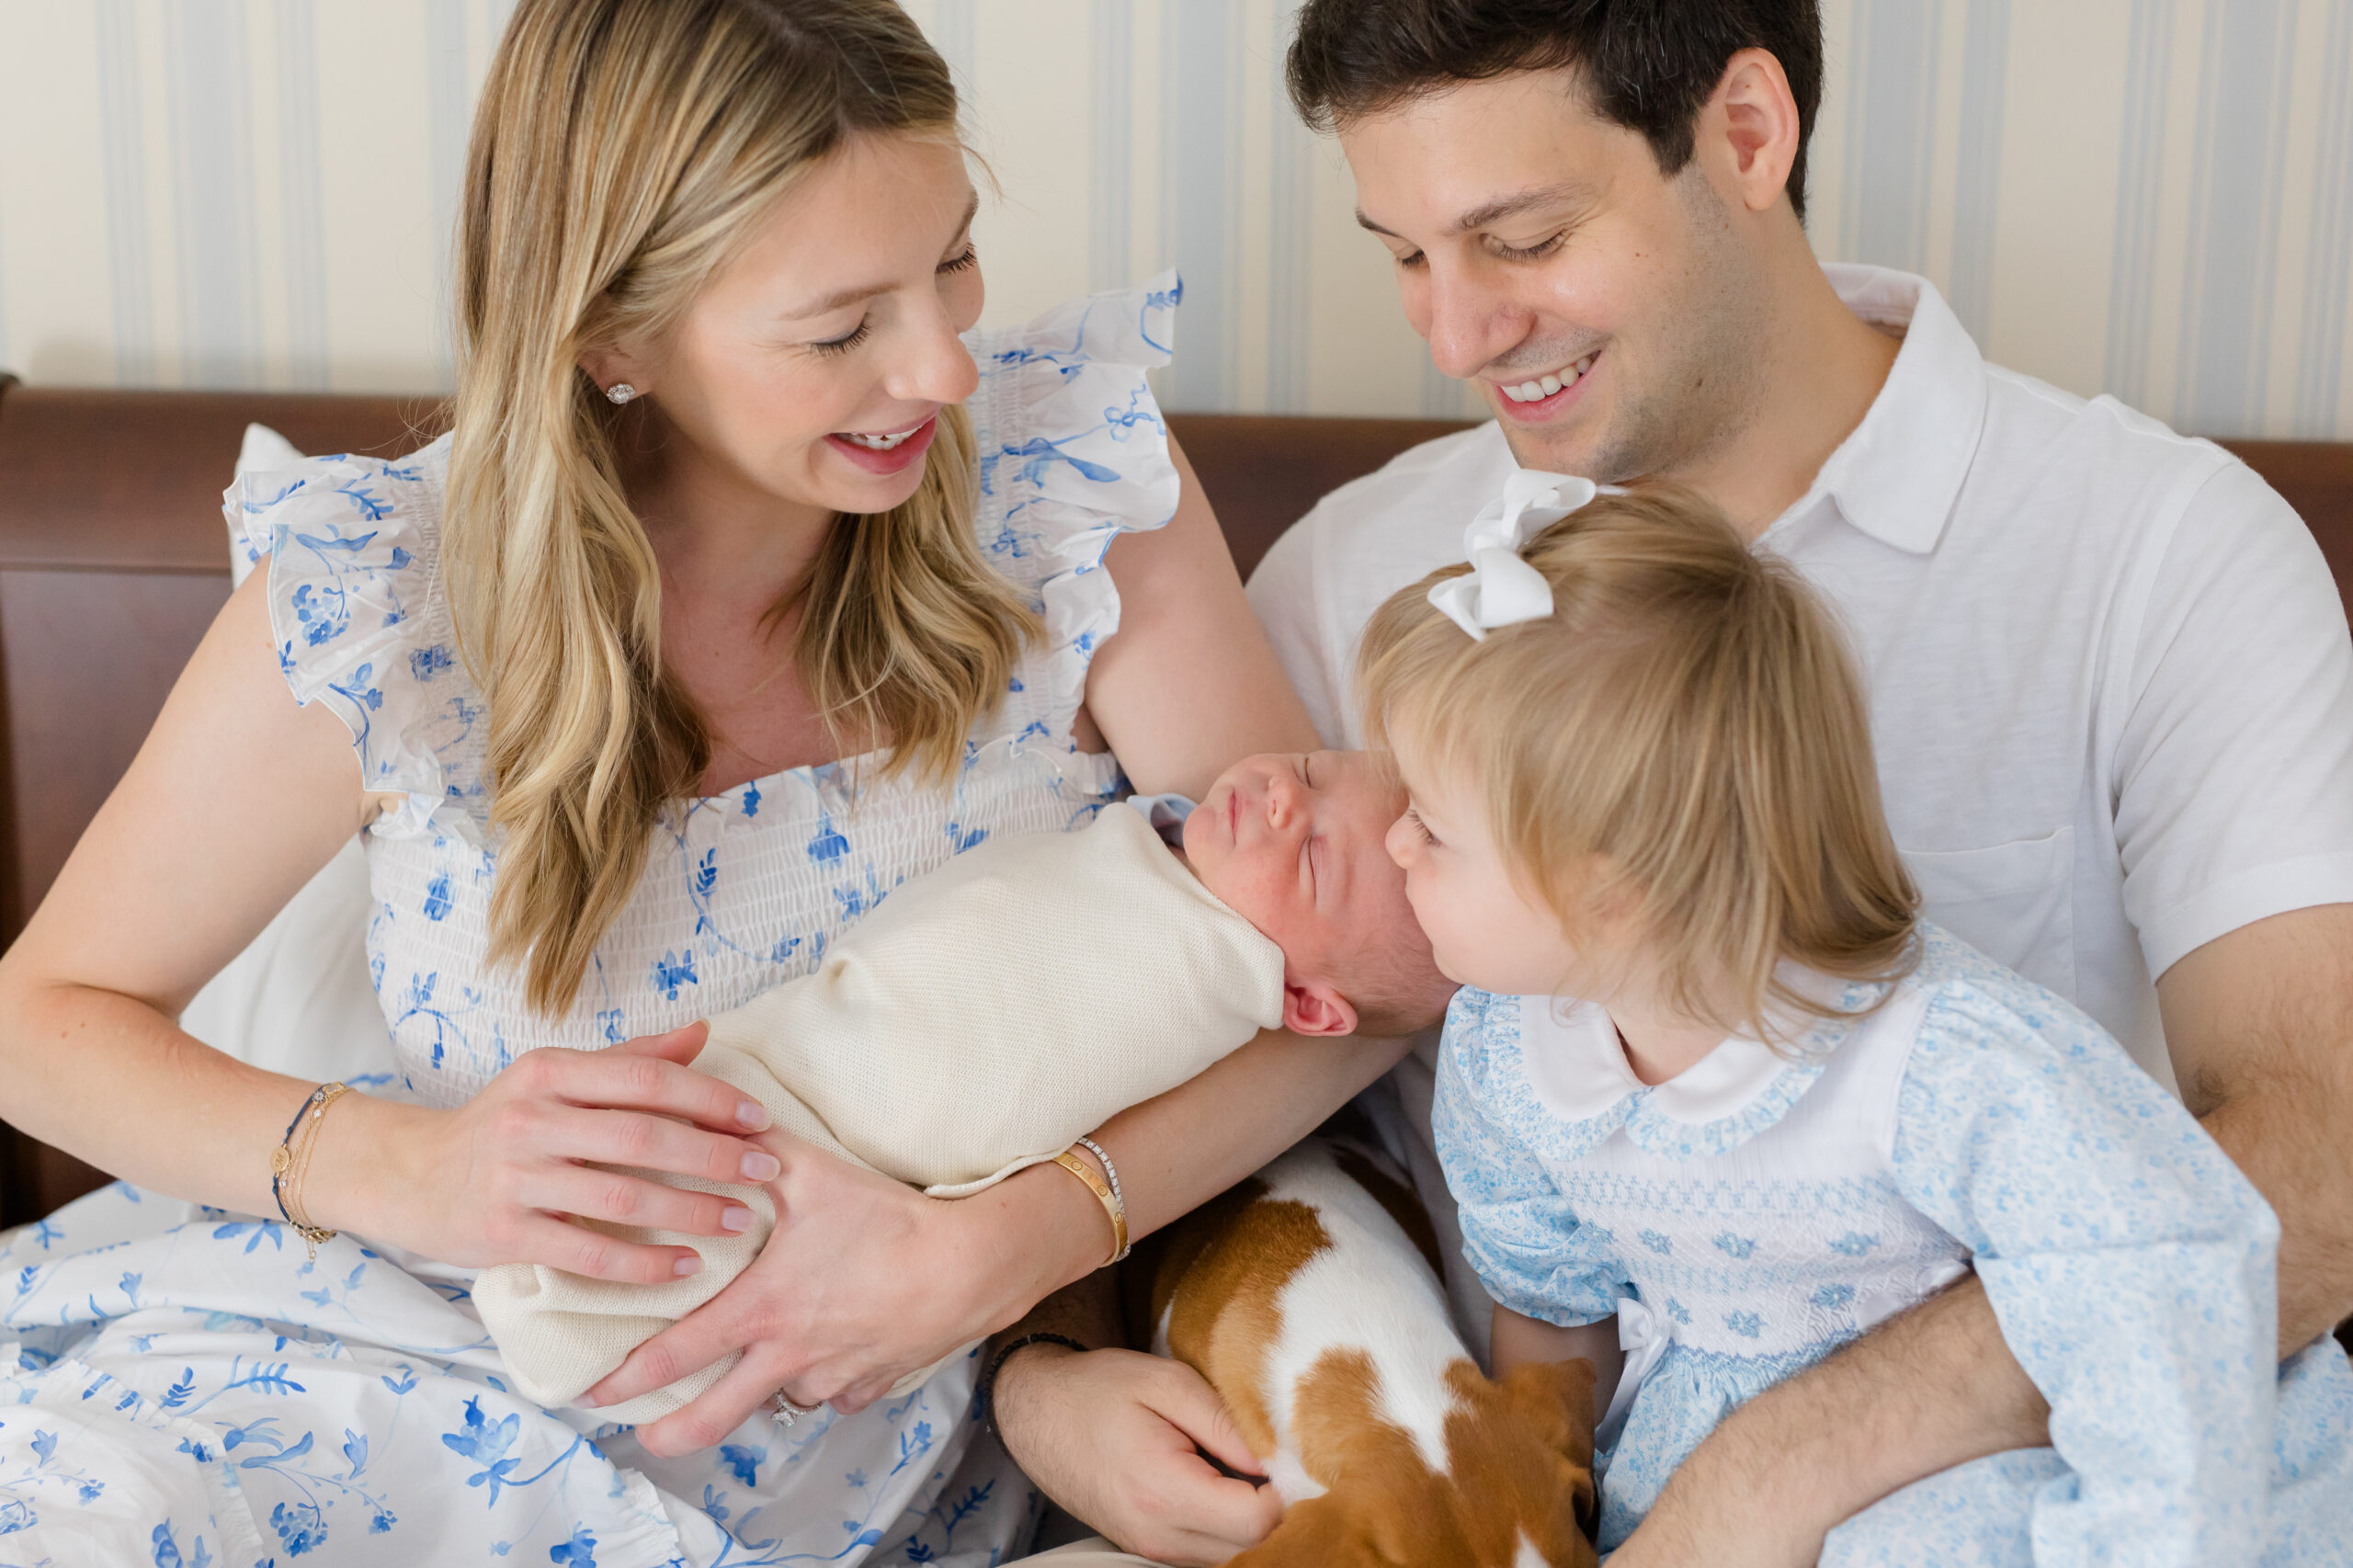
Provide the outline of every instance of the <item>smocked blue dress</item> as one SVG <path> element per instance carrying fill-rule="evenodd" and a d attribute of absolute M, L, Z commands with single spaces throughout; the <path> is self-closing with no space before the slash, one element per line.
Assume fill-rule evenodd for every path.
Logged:
<path fill-rule="evenodd" d="M 853 1417 L 825 1410 L 787 1430 L 756 1415 L 716 1449 L 658 1459 L 589 1412 L 548 1412 L 514 1394 L 468 1301 L 469 1273 L 338 1236 L 312 1262 L 278 1221 L 206 1210 L 119 1183 L 6 1239 L 0 1250 L 0 1562 L 248 1566 L 315 1556 L 338 1565 L 500 1562 L 572 1565 L 995 1562 L 1015 1552 L 1040 1501 L 972 1415 L 972 1359 Z M 999 708 L 973 730 L 953 789 L 870 779 L 854 790 L 851 764 L 790 769 L 677 807 L 570 1014 L 543 1018 L 523 1002 L 520 974 L 486 964 L 488 903 L 499 864 L 483 758 L 483 702 L 458 656 L 438 566 L 446 440 L 396 462 L 337 456 L 242 481 L 228 501 L 254 556 L 267 556 L 279 660 L 296 699 L 326 703 L 349 725 L 368 786 L 402 796 L 366 840 L 374 907 L 367 949 L 397 1069 L 369 1090 L 458 1105 L 525 1050 L 597 1047 L 709 1017 L 816 966 L 830 940 L 905 881 L 995 835 L 1065 831 L 1086 823 L 1121 785 L 1114 758 L 1078 752 L 1072 736 L 1093 650 L 1119 626 L 1120 599 L 1102 559 L 1117 536 L 1166 522 L 1180 488 L 1144 369 L 1163 362 L 1178 286 L 1167 276 L 1143 290 L 1079 301 L 1012 333 L 969 338 L 983 377 L 969 407 L 978 437 L 978 539 L 992 564 L 1029 594 L 1046 621 Z"/>
<path fill-rule="evenodd" d="M 2276 1364 L 2275 1219 L 2257 1193 L 2185 1110 L 2081 1012 L 1932 927 L 1915 973 L 1888 992 L 1795 977 L 1853 1018 L 1816 1023 L 1790 1050 L 1736 1037 L 1666 1084 L 1642 1085 L 1600 1009 L 1463 990 L 1449 1011 L 1434 1102 L 1438 1150 L 1460 1207 L 1466 1255 L 1496 1301 L 1535 1320 L 1574 1325 L 1618 1315 L 1628 1369 L 1602 1426 L 1600 1546 L 1612 1551 L 1635 1529 L 1680 1461 L 1736 1406 L 1973 1267 L 1988 1291 L 2008 1346 L 2052 1405 L 2052 1448 L 1999 1454 L 1907 1487 L 1831 1533 L 1823 1565 L 2341 1565 L 2353 1540 L 2353 1369 L 2333 1338 Z"/>

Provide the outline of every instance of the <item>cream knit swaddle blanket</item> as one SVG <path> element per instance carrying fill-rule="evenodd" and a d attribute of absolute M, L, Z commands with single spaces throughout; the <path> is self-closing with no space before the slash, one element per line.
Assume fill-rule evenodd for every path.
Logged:
<path fill-rule="evenodd" d="M 759 1100 L 785 1132 L 941 1197 L 963 1197 L 1059 1153 L 1115 1113 L 1184 1083 L 1282 1017 L 1284 961 L 1280 948 L 1209 892 L 1165 846 L 1140 812 L 1119 807 L 1080 831 L 990 841 L 897 890 L 836 942 L 817 970 L 711 1020 L 710 1042 L 692 1065 Z M 671 1185 L 736 1197 L 756 1217 L 741 1236 L 713 1238 L 604 1223 L 597 1227 L 631 1240 L 693 1246 L 705 1265 L 694 1277 L 653 1286 L 596 1280 L 541 1266 L 502 1266 L 481 1272 L 472 1299 L 522 1393 L 551 1408 L 568 1404 L 619 1366 L 633 1347 L 715 1295 L 756 1258 L 772 1230 L 775 1211 L 767 1189 L 636 1172 Z M 643 1424 L 683 1406 L 732 1368 L 733 1356 L 662 1389 L 598 1411 L 610 1421 Z M 937 1368 L 902 1381 L 902 1392 Z"/>

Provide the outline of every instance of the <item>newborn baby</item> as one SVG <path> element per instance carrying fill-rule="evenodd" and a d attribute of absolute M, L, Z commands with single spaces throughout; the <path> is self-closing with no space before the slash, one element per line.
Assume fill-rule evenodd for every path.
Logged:
<path fill-rule="evenodd" d="M 709 1043 L 692 1065 L 761 1101 L 783 1131 L 940 1197 L 962 1197 L 1059 1153 L 1118 1111 L 1176 1086 L 1267 1028 L 1311 1035 L 1404 1036 L 1439 1019 L 1455 987 L 1438 971 L 1383 838 L 1405 805 L 1403 789 L 1364 753 L 1252 756 L 1228 769 L 1199 805 L 1159 796 L 1106 809 L 1083 830 L 988 841 L 895 892 L 835 944 L 818 969 L 712 1020 Z M 472 1297 L 522 1392 L 552 1408 L 570 1403 L 615 1369 L 637 1345 L 714 1295 L 756 1257 L 774 1222 L 767 1190 L 636 1173 L 740 1199 L 756 1218 L 744 1234 L 718 1239 L 622 1226 L 600 1226 L 632 1240 L 695 1246 L 705 1265 L 695 1276 L 654 1287 L 597 1280 L 537 1265 L 483 1270 Z M 733 1358 L 598 1414 L 615 1422 L 645 1423 L 681 1406 L 723 1376 Z"/>

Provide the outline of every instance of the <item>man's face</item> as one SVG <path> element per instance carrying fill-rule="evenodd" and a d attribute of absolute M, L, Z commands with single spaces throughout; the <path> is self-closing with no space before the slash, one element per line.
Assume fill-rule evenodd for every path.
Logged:
<path fill-rule="evenodd" d="M 1495 414 L 1521 464 L 1613 482 L 1669 473 L 1728 442 L 1751 417 L 1763 377 L 1767 291 L 1728 205 L 1709 182 L 1704 156 L 1665 177 L 1645 139 L 1589 111 L 1574 72 L 1551 70 L 1464 84 L 1342 125 L 1338 138 L 1357 181 L 1360 221 L 1392 250 L 1404 311 L 1443 373 L 1471 381 Z"/>
<path fill-rule="evenodd" d="M 1293 978 L 1329 983 L 1345 995 L 1366 958 L 1401 945 L 1425 949 L 1405 897 L 1404 877 L 1388 857 L 1384 836 L 1405 801 L 1403 788 L 1367 753 L 1324 751 L 1306 755 L 1264 755 L 1245 758 L 1222 774 L 1183 825 L 1186 858 L 1205 887 L 1280 946 Z"/>

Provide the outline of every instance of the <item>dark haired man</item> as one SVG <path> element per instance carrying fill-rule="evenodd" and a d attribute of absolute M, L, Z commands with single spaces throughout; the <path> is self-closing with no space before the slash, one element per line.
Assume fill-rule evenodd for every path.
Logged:
<path fill-rule="evenodd" d="M 1815 0 L 1306 0 L 1289 64 L 1293 99 L 1310 122 L 1336 131 L 1357 183 L 1361 224 L 1393 254 L 1403 305 L 1440 369 L 1477 387 L 1496 422 L 1418 449 L 1329 497 L 1277 545 L 1250 585 L 1253 600 L 1329 742 L 1357 743 L 1347 675 L 1366 617 L 1394 588 L 1461 555 L 1462 528 L 1517 464 L 1613 481 L 1663 475 L 1699 486 L 1840 606 L 1868 671 L 1886 808 L 1932 918 L 2078 1003 L 2185 1096 L 2279 1212 L 2280 1349 L 2341 1357 L 2323 1337 L 2353 1306 L 2353 646 L 2327 571 L 2297 517 L 2243 464 L 2104 399 L 2088 403 L 1986 364 L 1931 286 L 1891 271 L 1818 266 L 1802 229 L 1804 152 L 1821 89 L 1821 35 Z M 1614 1562 L 1813 1563 L 1831 1528 L 1910 1483 L 1988 1454 L 2050 1444 L 2041 1397 L 2006 1349 L 1984 1286 L 1967 1282 L 1738 1411 L 1696 1453 Z M 2331 1474 L 2346 1517 L 2353 1525 L 2353 1478 Z M 1400 1080 L 1427 1114 L 1427 1071 Z"/>
<path fill-rule="evenodd" d="M 1886 807 L 1932 918 L 2086 1007 L 2185 1096 L 2279 1211 L 2280 1347 L 2295 1351 L 2353 1310 L 2353 644 L 2326 569 L 2301 521 L 2245 466 L 2106 400 L 2088 403 L 1988 365 L 1932 288 L 1903 274 L 1817 265 L 1802 233 L 1803 155 L 1822 83 L 1816 0 L 1305 0 L 1289 70 L 1309 121 L 1338 132 L 1367 229 L 1395 256 L 1401 301 L 1439 369 L 1478 387 L 1496 422 L 1421 448 L 1327 498 L 1274 549 L 1251 595 L 1328 742 L 1357 740 L 1346 676 L 1362 623 L 1388 593 L 1461 555 L 1462 528 L 1517 463 L 1611 480 L 1659 474 L 1696 484 L 1838 603 L 1869 672 Z M 2041 1397 L 2008 1353 L 1983 1287 L 1965 1282 L 1738 1411 L 1697 1452 L 1612 1563 L 1813 1563 L 1834 1527 L 1916 1480 L 1991 1454 L 2050 1443 Z M 1035 1343 L 1003 1364 L 997 1406 L 1009 1447 L 1050 1495 L 1129 1546 L 1174 1562 L 1218 1562 L 1273 1523 L 1273 1498 L 1209 1469 L 1195 1446 L 1233 1457 L 1234 1430 L 1199 1381 L 1166 1360 Z M 1419 1137 L 1427 1140 L 1427 1051 L 1396 1074 Z M 2353 1514 L 2353 1477 L 2316 1471 L 2299 1481 Z M 1944 1561 L 1929 1530 L 1895 1561 Z M 2081 1502 L 2055 1479 L 2050 1506 Z"/>

